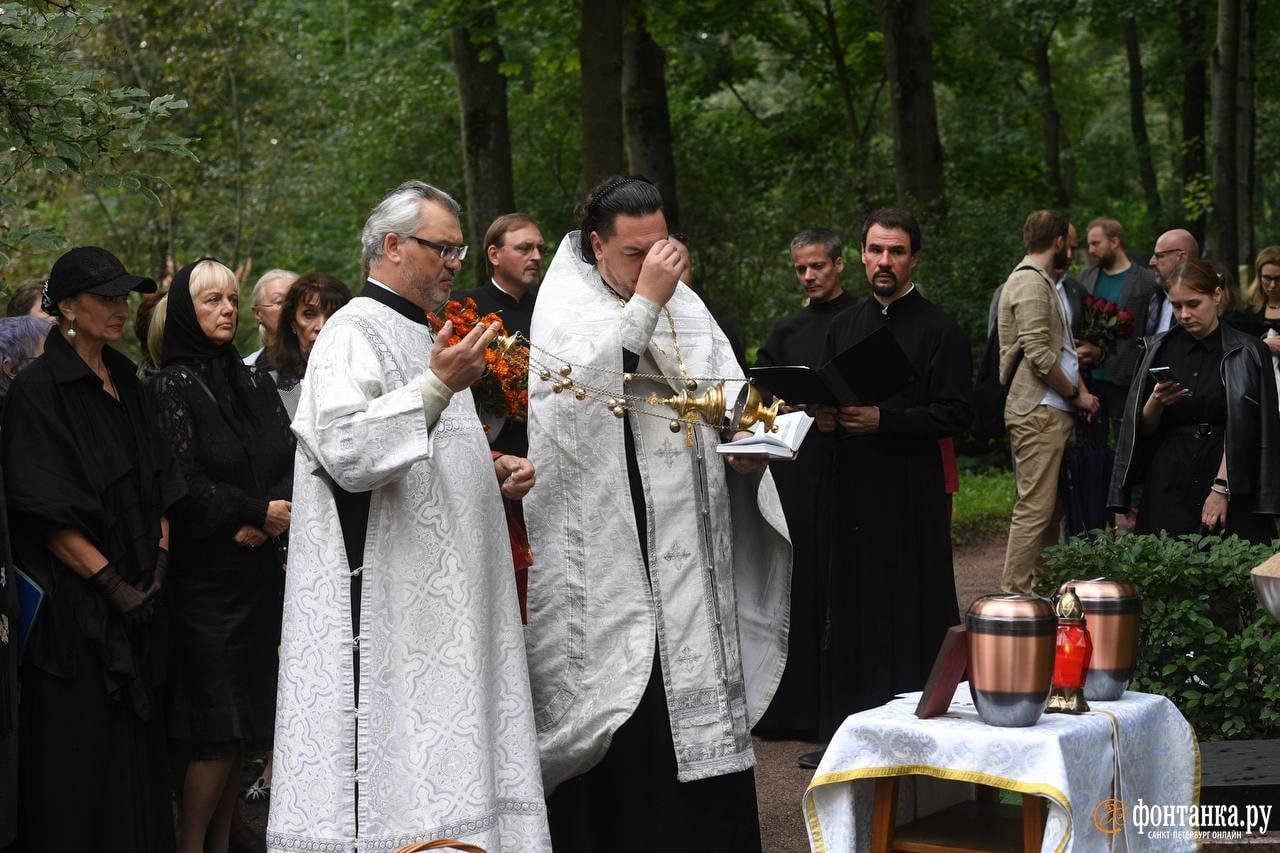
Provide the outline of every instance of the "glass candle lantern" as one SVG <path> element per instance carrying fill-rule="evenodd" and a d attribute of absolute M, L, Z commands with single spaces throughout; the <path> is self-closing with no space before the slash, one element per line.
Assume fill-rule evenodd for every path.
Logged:
<path fill-rule="evenodd" d="M 1081 713 L 1089 711 L 1084 692 L 1092 650 L 1092 644 L 1082 605 L 1073 588 L 1069 588 L 1060 595 L 1057 607 L 1058 622 L 1051 693 L 1046 712 Z"/>

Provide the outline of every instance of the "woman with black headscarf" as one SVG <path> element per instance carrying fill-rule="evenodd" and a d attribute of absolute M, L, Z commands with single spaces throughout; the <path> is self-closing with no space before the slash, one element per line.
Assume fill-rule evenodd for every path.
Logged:
<path fill-rule="evenodd" d="M 120 339 L 128 317 L 128 293 L 156 290 L 154 281 L 129 275 L 119 260 L 103 249 L 82 246 L 55 261 L 46 289 L 46 309 L 58 313 L 58 327 L 47 336 L 44 353 L 15 379 L 8 393 L 0 437 L 14 559 L 43 590 L 44 598 L 26 641 L 21 679 L 18 849 L 26 851 L 112 850 L 169 851 L 174 847 L 161 695 L 168 650 L 168 622 L 164 599 L 169 531 L 165 515 L 183 492 L 182 480 L 158 436 L 153 416 L 145 410 L 133 363 L 106 344 Z"/>
<path fill-rule="evenodd" d="M 178 271 L 166 299 L 160 370 L 150 381 L 161 432 L 187 478 L 189 495 L 173 512 L 174 670 L 169 711 L 170 736 L 190 758 L 183 785 L 179 843 L 182 851 L 225 851 L 237 792 L 238 769 L 245 752 L 268 749 L 273 732 L 279 634 L 283 599 L 283 538 L 289 524 L 294 440 L 276 389 L 267 375 L 243 364 L 232 343 L 238 316 L 238 289 L 234 273 L 216 260 L 203 259 Z"/>

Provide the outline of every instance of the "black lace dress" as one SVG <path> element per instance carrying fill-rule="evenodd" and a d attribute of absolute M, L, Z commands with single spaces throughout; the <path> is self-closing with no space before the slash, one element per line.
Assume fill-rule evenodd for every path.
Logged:
<path fill-rule="evenodd" d="M 268 748 L 272 739 L 283 592 L 284 537 L 250 548 L 236 544 L 233 537 L 242 525 L 263 526 L 269 500 L 291 498 L 294 440 L 278 395 L 267 374 L 218 357 L 169 364 L 148 381 L 161 431 L 187 479 L 189 494 L 172 512 L 170 576 L 174 607 L 174 669 L 170 684 L 169 735 L 189 748 L 193 757 L 209 759 Z M 243 371 L 242 375 L 226 377 L 228 371 Z"/>

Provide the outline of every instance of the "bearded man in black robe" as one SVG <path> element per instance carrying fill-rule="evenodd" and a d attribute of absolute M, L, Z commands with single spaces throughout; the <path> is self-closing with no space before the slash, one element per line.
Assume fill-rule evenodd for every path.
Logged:
<path fill-rule="evenodd" d="M 792 539 L 793 561 L 789 639 L 787 665 L 773 701 L 753 733 L 765 737 L 817 740 L 819 736 L 819 713 L 827 683 L 822 674 L 823 651 L 829 636 L 829 507 L 835 495 L 834 458 L 838 442 L 834 434 L 809 430 L 794 463 L 771 466 Z M 802 365 L 815 368 L 822 366 L 828 328 L 835 317 L 857 301 L 842 289 L 843 242 L 836 232 L 820 228 L 803 230 L 791 240 L 790 251 L 796 278 L 809 303 L 776 323 L 758 353 L 756 367 Z"/>
<path fill-rule="evenodd" d="M 821 406 L 816 426 L 839 436 L 836 470 L 838 488 L 832 511 L 830 701 L 821 707 L 820 734 L 828 739 L 847 715 L 882 704 L 898 693 L 922 689 L 947 629 L 959 621 L 952 562 L 949 515 L 938 439 L 963 433 L 971 421 L 971 358 L 966 338 L 954 320 L 924 298 L 911 280 L 920 254 L 921 231 L 914 217 L 903 209 L 880 209 L 869 214 L 861 229 L 861 254 L 873 295 L 838 315 L 828 329 L 824 362 L 882 327 L 888 327 L 914 369 L 915 380 L 877 405 Z"/>

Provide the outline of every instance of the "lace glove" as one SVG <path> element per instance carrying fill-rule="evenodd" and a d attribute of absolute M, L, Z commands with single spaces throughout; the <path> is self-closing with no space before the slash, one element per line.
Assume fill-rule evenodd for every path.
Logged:
<path fill-rule="evenodd" d="M 154 573 L 152 582 L 147 591 L 148 596 L 158 594 L 163 587 L 166 579 L 169 561 L 169 553 L 167 549 L 163 548 L 158 548 Z"/>
<path fill-rule="evenodd" d="M 105 567 L 88 579 L 116 610 L 130 618 L 144 618 L 150 611 L 152 602 L 159 589 L 153 582 L 152 588 L 144 592 L 126 582 L 115 570 L 109 562 Z"/>

